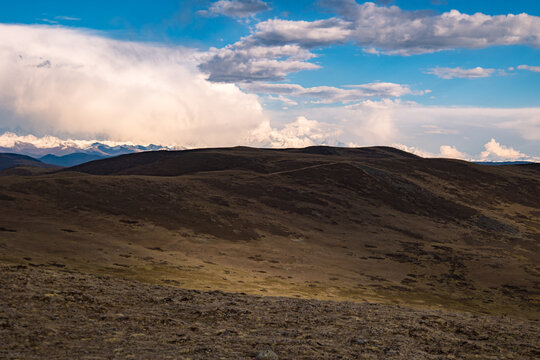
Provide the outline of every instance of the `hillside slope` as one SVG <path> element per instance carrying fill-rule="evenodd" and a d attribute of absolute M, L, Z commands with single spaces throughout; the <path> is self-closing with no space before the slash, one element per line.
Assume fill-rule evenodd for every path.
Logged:
<path fill-rule="evenodd" d="M 46 164 L 38 160 L 28 156 L 11 153 L 0 153 L 0 171 L 2 170 L 19 166 L 24 167 L 30 167 L 51 168 L 55 168 L 55 166 L 48 164 Z"/>
<path fill-rule="evenodd" d="M 207 288 L 252 293 L 324 299 L 368 300 L 424 307 L 441 307 L 539 318 L 540 292 L 540 168 L 537 164 L 498 166 L 488 166 L 447 159 L 425 159 L 391 148 L 382 147 L 350 149 L 323 147 L 282 150 L 235 148 L 139 153 L 90 162 L 53 174 L 32 177 L 8 176 L 0 179 L 1 224 L 0 256 L 5 261 L 51 267 L 63 267 L 94 273 L 109 274 L 197 289 Z"/>

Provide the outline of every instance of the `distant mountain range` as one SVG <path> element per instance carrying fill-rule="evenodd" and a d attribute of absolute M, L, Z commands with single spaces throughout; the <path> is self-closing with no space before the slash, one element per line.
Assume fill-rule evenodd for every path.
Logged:
<path fill-rule="evenodd" d="M 147 146 L 139 145 L 130 145 L 128 144 L 112 146 L 97 142 L 87 145 L 82 145 L 75 143 L 65 143 L 54 146 L 49 146 L 39 147 L 31 143 L 18 141 L 9 147 L 4 147 L 0 146 L 0 152 L 9 153 L 14 153 L 36 157 L 42 157 L 46 155 L 51 155 L 62 156 L 74 153 L 80 153 L 104 157 L 114 156 L 131 153 L 146 151 L 151 151 L 165 149 L 170 149 L 167 147 L 152 144 Z"/>
<path fill-rule="evenodd" d="M 14 167 L 35 167 L 44 168 L 69 167 L 78 165 L 95 160 L 99 160 L 116 156 L 114 155 L 104 155 L 93 153 L 76 152 L 64 155 L 59 155 L 49 154 L 36 158 L 25 155 L 13 153 L 0 153 L 0 170 L 2 170 Z M 121 152 L 120 155 L 136 152 L 134 150 L 129 152 Z"/>
<path fill-rule="evenodd" d="M 38 159 L 44 163 L 56 165 L 64 167 L 68 167 L 77 165 L 85 163 L 91 161 L 103 159 L 109 156 L 104 156 L 93 154 L 84 153 L 76 152 L 77 153 L 66 154 L 68 155 L 59 156 L 51 154 L 48 154 Z"/>
<path fill-rule="evenodd" d="M 21 154 L 37 158 L 42 157 L 49 154 L 59 156 L 75 153 L 82 153 L 96 155 L 103 157 L 107 157 L 136 152 L 165 149 L 178 150 L 182 147 L 170 147 L 152 144 L 148 145 L 135 145 L 131 143 L 122 143 L 110 141 L 98 141 L 76 140 L 70 139 L 66 140 L 51 136 L 37 137 L 33 135 L 20 135 L 10 132 L 6 132 L 0 135 L 0 152 Z"/>
<path fill-rule="evenodd" d="M 21 137 L 11 133 L 5 133 L 0 140 L 0 153 L 5 153 L 25 155 L 43 163 L 66 167 L 73 166 L 87 162 L 125 154 L 159 150 L 178 150 L 179 148 L 151 144 L 147 145 L 119 144 L 115 143 L 89 142 L 73 140 L 62 140 L 54 137 L 36 138 L 32 136 Z"/>

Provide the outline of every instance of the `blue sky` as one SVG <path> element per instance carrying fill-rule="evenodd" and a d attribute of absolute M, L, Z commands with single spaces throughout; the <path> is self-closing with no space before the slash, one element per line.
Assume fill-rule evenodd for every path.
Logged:
<path fill-rule="evenodd" d="M 494 160 L 522 159 L 537 160 L 540 156 L 540 1 L 516 1 L 406 0 L 366 2 L 358 0 L 289 1 L 239 0 L 201 1 L 69 1 L 65 0 L 23 1 L 5 3 L 0 14 L 0 35 L 11 39 L 0 52 L 4 59 L 0 75 L 8 79 L 16 72 L 25 84 L 15 83 L 15 94 L 0 94 L 0 132 L 84 140 L 92 138 L 122 142 L 159 143 L 186 147 L 233 145 L 272 146 L 301 146 L 319 144 L 348 146 L 393 145 L 422 155 Z M 140 105 L 136 115 L 119 120 L 120 106 Z M 167 102 L 150 104 L 139 99 L 162 99 L 165 92 Z M 112 70 L 117 63 L 122 63 L 122 72 Z M 49 99 L 46 105 L 36 99 Z M 74 110 L 86 107 L 84 114 Z"/>

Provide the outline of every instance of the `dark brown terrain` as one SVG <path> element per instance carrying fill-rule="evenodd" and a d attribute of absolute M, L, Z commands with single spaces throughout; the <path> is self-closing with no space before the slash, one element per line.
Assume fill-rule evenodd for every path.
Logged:
<path fill-rule="evenodd" d="M 240 148 L 138 153 L 88 163 L 52 173 L 30 176 L 12 175 L 16 168 L 0 177 L 0 256 L 3 280 L 11 286 L 0 293 L 4 307 L 2 331 L 11 334 L 4 352 L 13 358 L 37 357 L 54 347 L 54 341 L 61 341 L 64 354 L 88 352 L 88 358 L 100 358 L 117 348 L 105 339 L 118 328 L 122 359 L 130 354 L 150 359 L 148 343 L 165 340 L 162 351 L 173 358 L 250 358 L 266 344 L 284 358 L 518 358 L 538 357 L 540 305 L 540 168 L 538 164 L 489 166 L 448 159 L 424 159 L 392 148 L 378 147 L 353 149 L 314 147 L 305 149 L 271 150 Z M 87 325 L 103 329 L 102 335 L 90 335 L 87 349 L 78 337 L 44 332 L 47 346 L 16 347 L 17 340 L 46 329 L 32 318 L 41 319 L 45 308 L 55 330 L 76 334 Z M 233 311 L 228 302 L 239 303 L 254 316 L 223 315 L 223 329 L 213 328 L 210 309 Z M 117 303 L 113 311 L 128 316 L 129 332 L 114 318 L 108 329 L 91 319 Z M 66 300 L 71 286 L 81 293 L 99 299 L 97 308 Z M 157 313 L 164 312 L 145 327 L 135 321 L 134 313 Z M 141 334 L 140 352 L 129 346 L 132 332 Z M 155 291 L 155 299 L 171 297 L 171 302 L 150 304 L 145 299 Z M 62 320 L 70 314 L 81 317 L 78 325 Z M 159 332 L 154 321 L 163 321 L 169 337 Z M 176 332 L 191 339 L 185 343 L 172 341 Z M 361 345 L 350 343 L 358 336 L 368 342 Z M 224 340 L 213 332 L 230 330 Z M 262 305 L 275 310 L 257 315 Z M 198 352 L 197 346 L 207 347 L 209 352 Z M 201 311 L 200 319 L 187 312 Z M 467 352 L 465 342 L 475 342 Z M 423 328 L 421 337 L 415 327 Z"/>
<path fill-rule="evenodd" d="M 0 175 L 31 175 L 53 169 L 57 169 L 60 167 L 53 165 L 44 163 L 38 160 L 28 156 L 18 154 L 10 153 L 0 153 Z"/>
<path fill-rule="evenodd" d="M 0 359 L 13 359 L 253 359 L 262 351 L 271 349 L 282 359 L 532 359 L 540 357 L 537 322 L 498 316 L 482 316 L 460 313 L 413 309 L 393 305 L 311 300 L 226 293 L 219 291 L 201 292 L 108 277 L 16 265 L 0 268 L 2 311 L 0 318 Z"/>

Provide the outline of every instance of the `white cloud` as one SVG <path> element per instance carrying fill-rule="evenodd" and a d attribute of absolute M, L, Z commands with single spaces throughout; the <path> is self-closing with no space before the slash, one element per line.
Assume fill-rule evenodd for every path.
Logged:
<path fill-rule="evenodd" d="M 345 133 L 351 137 L 343 140 L 346 142 L 353 142 L 364 145 L 387 145 L 392 143 L 395 139 L 399 138 L 399 131 L 396 125 L 396 111 L 405 105 L 399 100 L 384 99 L 380 101 L 366 100 L 356 104 L 347 106 L 346 113 L 339 116 L 346 130 Z"/>
<path fill-rule="evenodd" d="M 490 136 L 515 147 L 518 143 L 522 152 L 531 156 L 531 159 L 538 159 L 540 154 L 540 108 L 491 108 L 427 106 L 415 103 L 389 99 L 379 101 L 367 100 L 343 107 L 327 106 L 318 106 L 314 108 L 299 107 L 290 109 L 286 112 L 273 111 L 271 115 L 274 123 L 285 125 L 292 116 L 302 116 L 319 122 L 332 124 L 342 131 L 338 139 L 343 144 L 353 143 L 360 146 L 406 144 L 427 156 L 450 157 L 465 159 L 481 159 L 480 154 L 486 141 L 485 137 Z"/>
<path fill-rule="evenodd" d="M 517 69 L 522 70 L 526 70 L 534 72 L 540 72 L 540 66 L 534 66 L 524 65 L 521 65 L 517 66 Z"/>
<path fill-rule="evenodd" d="M 394 147 L 414 154 L 426 158 L 432 158 L 436 157 L 456 159 L 471 161 L 492 161 L 496 162 L 511 161 L 534 161 L 538 162 L 540 158 L 527 155 L 518 151 L 513 148 L 502 145 L 492 138 L 489 142 L 484 145 L 485 151 L 473 156 L 459 151 L 455 146 L 445 145 L 440 146 L 439 153 L 434 153 L 420 149 L 416 147 L 402 144 L 393 144 Z"/>
<path fill-rule="evenodd" d="M 519 133 L 523 139 L 533 141 L 540 143 L 540 109 L 536 110 L 532 109 L 531 113 L 526 116 L 518 111 L 513 118 L 509 116 L 502 121 L 498 126 L 502 129 L 504 129 L 507 131 L 514 131 Z"/>
<path fill-rule="evenodd" d="M 484 145 L 485 149 L 481 154 L 482 160 L 505 161 L 503 160 L 527 160 L 531 157 L 518 151 L 513 148 L 502 145 L 492 138 L 488 143 Z"/>
<path fill-rule="evenodd" d="M 510 45 L 523 44 L 538 47 L 540 43 L 540 18 L 523 13 L 516 15 L 511 14 L 493 16 L 477 13 L 470 15 L 454 10 L 436 16 L 432 12 L 412 11 L 405 11 L 396 6 L 386 7 L 380 7 L 372 3 L 358 4 L 352 0 L 332 1 L 341 5 L 337 10 L 342 15 L 344 19 L 353 22 L 355 31 L 351 38 L 356 41 L 359 46 L 369 46 L 384 50 L 389 53 L 408 55 L 426 53 L 448 49 L 463 48 L 477 49 L 497 45 Z"/>
<path fill-rule="evenodd" d="M 477 78 L 490 77 L 496 70 L 494 69 L 478 67 L 468 69 L 459 67 L 452 68 L 448 67 L 438 67 L 430 69 L 426 73 L 435 75 L 440 78 L 446 79 L 461 78 L 465 78 L 470 79 Z"/>
<path fill-rule="evenodd" d="M 428 11 L 405 11 L 396 6 L 378 6 L 371 2 L 360 4 L 353 0 L 327 0 L 322 2 L 335 9 L 342 17 L 310 22 L 290 22 L 270 20 L 257 26 L 258 32 L 254 35 L 261 39 L 271 38 L 275 41 L 280 40 L 284 43 L 292 42 L 309 47 L 313 44 L 328 45 L 352 40 L 359 46 L 368 48 L 371 53 L 381 50 L 388 54 L 411 55 L 460 48 L 478 49 L 498 45 L 513 45 L 522 44 L 536 47 L 540 46 L 540 18 L 523 13 L 516 15 L 512 14 L 492 16 L 480 13 L 470 15 L 454 10 L 438 15 Z"/>
<path fill-rule="evenodd" d="M 347 37 L 348 31 L 341 28 L 345 22 L 338 19 L 321 20 L 312 22 L 302 21 L 292 21 L 275 19 L 258 23 L 253 33 L 237 42 L 220 49 L 212 48 L 200 59 L 199 69 L 208 74 L 208 80 L 216 82 L 278 81 L 284 79 L 288 74 L 299 71 L 320 69 L 319 65 L 307 61 L 317 56 L 308 49 L 314 46 L 339 42 Z"/>
<path fill-rule="evenodd" d="M 282 80 L 290 73 L 305 70 L 312 70 L 320 68 L 320 66 L 305 61 L 315 57 L 311 52 L 296 45 L 270 46 L 264 46 L 258 45 L 249 39 L 245 39 L 221 49 L 212 48 L 205 54 L 201 56 L 199 69 L 209 75 L 208 80 L 216 82 L 235 82 L 250 81 L 273 80 Z"/>
<path fill-rule="evenodd" d="M 59 20 L 74 21 L 81 21 L 82 19 L 77 17 L 63 16 L 55 16 L 55 19 Z"/>
<path fill-rule="evenodd" d="M 245 145 L 280 148 L 289 147 L 303 147 L 315 145 L 327 145 L 344 146 L 339 140 L 343 130 L 334 125 L 309 119 L 299 115 L 295 121 L 287 123 L 280 128 L 273 128 L 269 121 L 263 121 L 236 145 Z M 0 136 L 0 149 L 24 149 L 25 153 L 32 155 L 41 155 L 52 152 L 57 153 L 70 153 L 74 151 L 86 150 L 95 148 L 95 143 L 103 144 L 112 147 L 141 145 L 130 142 L 123 142 L 93 139 L 88 140 L 72 139 L 63 139 L 53 136 L 45 136 L 39 137 L 32 135 L 20 135 L 10 132 L 6 132 Z M 168 149 L 183 149 L 183 146 L 163 146 Z M 214 144 L 207 144 L 213 147 Z"/>
<path fill-rule="evenodd" d="M 306 144 L 327 144 L 390 145 L 396 143 L 425 147 L 434 154 L 476 154 L 481 151 L 475 147 L 486 143 L 485 134 L 515 148 L 517 143 L 522 154 L 539 155 L 540 125 L 540 108 L 513 109 L 432 107 L 391 99 L 414 93 L 407 85 L 381 82 L 344 87 L 305 87 L 295 84 L 269 84 L 263 83 L 241 84 L 244 88 L 273 96 L 292 105 L 300 98 L 315 101 L 358 102 L 344 107 L 318 105 L 312 108 L 299 106 L 282 113 L 263 111 L 257 95 L 245 93 L 235 85 L 208 82 L 196 66 L 204 56 L 189 49 L 168 47 L 111 40 L 90 32 L 59 27 L 8 25 L 0 25 L 0 80 L 0 133 L 8 131 L 38 136 L 36 142 L 80 141 L 105 140 L 120 143 L 175 145 L 190 147 L 237 145 L 266 146 L 302 146 Z M 250 47 L 243 50 L 262 62 L 266 56 L 275 56 L 275 62 L 302 62 L 313 54 L 294 45 Z M 364 100 L 378 96 L 382 101 Z M 45 135 L 52 135 L 58 139 L 41 137 Z M 8 135 L 0 141 L 10 141 Z"/>
<path fill-rule="evenodd" d="M 452 135 L 459 134 L 459 131 L 456 129 L 448 129 L 437 125 L 429 124 L 424 124 L 426 125 L 421 125 L 421 128 L 425 129 L 423 134 L 434 135 Z"/>
<path fill-rule="evenodd" d="M 436 135 L 477 136 L 479 140 L 481 135 L 490 134 L 501 134 L 512 135 L 513 139 L 518 139 L 524 143 L 529 142 L 537 153 L 540 153 L 540 108 L 495 108 L 473 107 L 454 107 L 411 105 L 402 107 L 396 112 L 398 120 L 405 133 L 414 134 L 418 126 L 424 128 L 422 132 L 418 132 L 419 136 L 424 136 L 431 131 L 424 129 L 426 124 L 434 125 L 433 129 L 445 129 L 433 132 L 429 135 Z"/>
<path fill-rule="evenodd" d="M 454 146 L 446 145 L 441 145 L 439 148 L 439 152 L 435 153 L 424 150 L 417 147 L 404 145 L 404 144 L 397 143 L 392 145 L 401 150 L 406 151 L 424 158 L 444 158 L 466 160 L 471 160 L 471 157 L 467 154 L 460 151 Z"/>
<path fill-rule="evenodd" d="M 456 147 L 448 145 L 444 145 L 440 146 L 440 151 L 439 153 L 440 157 L 447 158 L 462 159 L 466 160 L 470 157 L 466 154 L 458 150 Z"/>
<path fill-rule="evenodd" d="M 279 101 L 289 106 L 297 106 L 298 104 L 299 103 L 289 98 L 282 95 L 274 96 L 270 95 L 269 94 L 268 99 L 272 100 Z"/>
<path fill-rule="evenodd" d="M 44 22 L 50 24 L 57 24 L 60 22 L 56 20 L 53 20 L 45 18 L 40 18 L 42 19 L 38 19 L 39 21 Z"/>
<path fill-rule="evenodd" d="M 268 4 L 261 0 L 220 0 L 211 4 L 210 8 L 207 10 L 202 10 L 198 12 L 200 15 L 207 16 L 212 16 L 223 15 L 233 17 L 248 17 L 260 12 L 264 11 L 269 10 Z"/>
<path fill-rule="evenodd" d="M 2 83 L 0 90 L 0 129 L 19 133 L 88 139 L 96 138 L 145 144 L 154 143 L 166 145 L 177 144 L 185 146 L 230 145 L 241 143 L 255 129 L 266 120 L 256 95 L 244 94 L 236 85 L 211 83 L 197 70 L 196 54 L 193 50 L 111 40 L 86 31 L 44 26 L 0 25 L 0 76 Z"/>
<path fill-rule="evenodd" d="M 256 24 L 256 30 L 255 37 L 261 42 L 268 45 L 283 44 L 300 44 L 304 47 L 308 48 L 323 45 L 340 43 L 346 41 L 352 35 L 352 30 L 348 28 L 351 24 L 338 18 L 331 18 L 331 19 L 311 21 L 293 21 L 276 19 L 272 19 Z"/>
<path fill-rule="evenodd" d="M 532 156 L 512 148 L 501 145 L 493 140 L 485 146 L 485 152 L 480 154 L 484 136 L 488 132 L 507 139 L 515 139 L 515 129 L 509 131 L 509 119 L 519 118 L 524 123 L 532 121 L 529 126 L 534 127 L 534 117 L 540 113 L 540 109 L 435 108 L 394 100 L 373 101 L 368 100 L 345 107 L 322 107 L 314 109 L 300 108 L 272 114 L 273 123 L 277 122 L 280 126 L 273 125 L 268 121 L 263 121 L 244 138 L 234 137 L 230 141 L 237 145 L 246 145 L 264 147 L 298 147 L 322 144 L 338 146 L 355 146 L 388 145 L 425 157 L 446 157 L 466 160 L 497 161 L 523 160 L 540 161 L 538 144 L 536 140 L 528 141 L 518 137 L 513 143 L 529 149 Z M 53 137 L 18 136 L 14 134 L 5 134 L 0 137 L 0 147 L 13 147 L 19 142 L 30 143 L 41 149 L 57 147 L 83 149 L 91 145 L 96 140 L 63 140 Z M 124 143 L 108 141 L 107 145 L 111 146 L 120 145 Z M 442 129 L 432 133 L 426 134 L 425 129 Z M 291 123 L 290 119 L 295 116 L 296 120 Z M 465 147 L 467 152 L 461 151 Z"/>
<path fill-rule="evenodd" d="M 362 48 L 365 53 L 376 54 L 413 55 L 460 48 L 478 49 L 499 45 L 524 45 L 540 47 L 540 17 L 525 14 L 492 16 L 479 13 L 468 15 L 455 10 L 438 15 L 427 11 L 405 11 L 396 6 L 379 6 L 370 2 L 359 4 L 352 0 L 326 0 L 322 2 L 336 9 L 341 16 L 315 21 L 272 19 L 257 23 L 251 34 L 234 44 L 221 49 L 211 49 L 200 65 L 201 70 L 208 74 L 211 81 L 226 82 L 256 81 L 267 80 L 273 81 L 282 80 L 290 73 L 305 70 L 316 70 L 319 66 L 307 61 L 316 56 L 309 50 L 319 46 L 329 46 L 351 42 Z M 491 75 L 495 69 L 462 69 L 455 74 L 445 76 L 482 77 Z"/>
<path fill-rule="evenodd" d="M 286 124 L 282 129 L 275 129 L 270 126 L 270 123 L 265 123 L 252 134 L 251 142 L 266 147 L 288 148 L 293 147 L 305 147 L 315 145 L 341 145 L 338 139 L 343 131 L 334 125 L 307 119 L 306 117 L 300 116 L 294 122 Z"/>
<path fill-rule="evenodd" d="M 379 51 L 375 48 L 371 47 L 369 48 L 364 48 L 361 50 L 365 53 L 373 55 L 380 55 L 380 51 Z"/>
<path fill-rule="evenodd" d="M 400 84 L 385 82 L 377 82 L 373 83 L 364 84 L 356 85 L 348 85 L 345 87 L 355 88 L 360 89 L 365 92 L 366 96 L 375 97 L 400 97 L 407 94 L 422 95 L 431 92 L 431 90 L 411 91 L 408 85 L 404 85 Z"/>
<path fill-rule="evenodd" d="M 413 146 L 408 146 L 404 144 L 395 143 L 391 145 L 396 148 L 413 154 L 422 157 L 427 158 L 436 157 L 436 154 L 423 150 Z"/>
<path fill-rule="evenodd" d="M 48 136 L 38 137 L 31 135 L 20 136 L 11 132 L 6 132 L 0 136 L 0 147 L 8 148 L 12 148 L 16 146 L 20 143 L 32 144 L 34 146 L 38 148 L 72 147 L 77 147 L 82 148 L 92 144 L 92 140 L 63 140 L 53 136 Z M 114 146 L 118 143 L 109 142 L 110 145 Z"/>
<path fill-rule="evenodd" d="M 399 97 L 409 94 L 413 94 L 413 91 L 406 85 L 391 83 L 371 83 L 359 85 L 347 85 L 348 89 L 326 86 L 322 86 L 305 88 L 298 84 L 280 83 L 265 83 L 256 82 L 252 83 L 244 83 L 240 87 L 250 92 L 268 94 L 277 94 L 310 99 L 314 99 L 319 103 L 335 103 L 339 102 L 343 103 L 360 101 L 369 98 L 382 98 Z"/>

